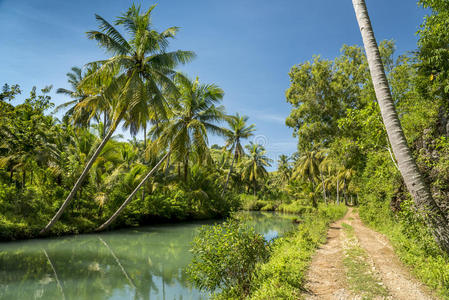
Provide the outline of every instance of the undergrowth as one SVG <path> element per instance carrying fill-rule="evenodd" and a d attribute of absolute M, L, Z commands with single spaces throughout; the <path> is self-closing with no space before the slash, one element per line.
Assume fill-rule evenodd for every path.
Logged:
<path fill-rule="evenodd" d="M 408 265 L 417 278 L 434 290 L 444 299 L 449 299 L 449 255 L 444 253 L 438 246 L 427 228 L 422 221 L 413 210 L 411 201 L 405 201 L 401 207 L 402 211 L 395 215 L 390 211 L 389 202 L 382 203 L 370 201 L 360 207 L 360 216 L 365 223 L 384 234 L 388 237 L 401 261 Z"/>
<path fill-rule="evenodd" d="M 302 219 L 304 221 L 299 225 L 297 230 L 289 235 L 276 240 L 272 248 L 272 252 L 269 261 L 259 266 L 256 272 L 255 279 L 252 286 L 250 299 L 299 299 L 304 288 L 305 276 L 312 255 L 318 246 L 325 241 L 328 225 L 332 222 L 343 217 L 346 211 L 346 207 L 342 205 L 320 205 L 318 210 L 305 214 Z"/>

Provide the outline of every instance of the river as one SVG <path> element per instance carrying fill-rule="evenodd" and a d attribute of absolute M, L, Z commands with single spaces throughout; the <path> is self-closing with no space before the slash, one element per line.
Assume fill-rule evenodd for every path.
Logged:
<path fill-rule="evenodd" d="M 88 234 L 57 238 L 0 243 L 0 299 L 87 299 L 91 300 L 102 299 L 159 299 L 163 300 L 182 299 L 207 299 L 209 295 L 190 286 L 184 273 L 185 268 L 191 260 L 190 244 L 199 226 L 212 223 L 202 221 L 165 225 L 149 226 L 120 230 L 98 234 Z M 293 227 L 291 217 L 282 214 L 259 212 L 244 212 L 249 223 L 268 240 L 272 239 Z"/>

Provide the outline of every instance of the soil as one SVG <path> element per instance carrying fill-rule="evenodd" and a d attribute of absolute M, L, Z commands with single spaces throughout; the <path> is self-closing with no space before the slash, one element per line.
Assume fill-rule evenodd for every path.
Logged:
<path fill-rule="evenodd" d="M 358 295 L 348 283 L 346 271 L 343 261 L 346 251 L 345 247 L 349 242 L 349 237 L 343 228 L 342 224 L 346 223 L 354 228 L 352 239 L 356 238 L 357 244 L 365 252 L 366 262 L 371 266 L 373 274 L 388 291 L 388 296 L 379 296 L 374 299 L 426 300 L 431 299 L 437 299 L 426 287 L 412 276 L 410 272 L 399 260 L 395 254 L 392 246 L 385 236 L 365 226 L 355 212 L 350 208 L 344 218 L 332 224 L 328 232 L 327 242 L 318 249 L 312 260 L 307 276 L 306 292 L 303 298 L 312 300 L 321 299 L 366 299 L 365 295 Z"/>

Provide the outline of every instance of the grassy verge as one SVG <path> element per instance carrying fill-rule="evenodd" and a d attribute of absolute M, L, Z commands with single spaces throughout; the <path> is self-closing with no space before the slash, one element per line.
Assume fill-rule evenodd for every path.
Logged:
<path fill-rule="evenodd" d="M 343 260 L 343 264 L 345 268 L 346 278 L 350 289 L 357 295 L 362 296 L 362 299 L 373 299 L 377 297 L 384 297 L 388 296 L 388 291 L 382 284 L 382 282 L 372 273 L 372 266 L 367 262 L 368 256 L 366 251 L 359 246 L 357 239 L 355 236 L 353 227 L 345 223 L 342 224 L 347 239 L 344 246 L 345 250 L 345 256 Z"/>
<path fill-rule="evenodd" d="M 273 247 L 273 251 L 268 262 L 259 266 L 251 290 L 251 299 L 298 299 L 304 289 L 305 275 L 307 269 L 310 263 L 311 257 L 319 245 L 325 241 L 328 225 L 332 222 L 343 217 L 346 211 L 346 207 L 334 205 L 324 206 L 319 207 L 317 211 L 306 214 L 302 217 L 303 222 L 298 226 L 298 230 L 285 237 L 278 239 Z"/>
<path fill-rule="evenodd" d="M 371 203 L 359 208 L 360 216 L 364 222 L 376 230 L 383 233 L 388 237 L 401 261 L 408 265 L 417 278 L 434 290 L 444 299 L 449 299 L 449 256 L 441 251 L 426 228 L 413 211 L 409 202 L 405 202 L 402 207 L 402 212 L 395 216 L 391 213 L 388 203 L 382 204 Z"/>

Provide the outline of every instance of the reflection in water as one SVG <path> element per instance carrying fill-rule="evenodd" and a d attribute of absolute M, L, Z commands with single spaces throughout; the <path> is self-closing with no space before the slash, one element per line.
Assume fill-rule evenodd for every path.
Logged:
<path fill-rule="evenodd" d="M 101 234 L 83 235 L 62 238 L 33 240 L 0 244 L 0 299 L 168 299 L 207 299 L 209 296 L 189 286 L 184 270 L 192 258 L 188 249 L 198 227 L 207 223 L 194 222 L 173 225 L 155 226 L 123 230 Z M 291 219 L 272 213 L 243 213 L 247 222 L 269 240 L 293 227 Z"/>

